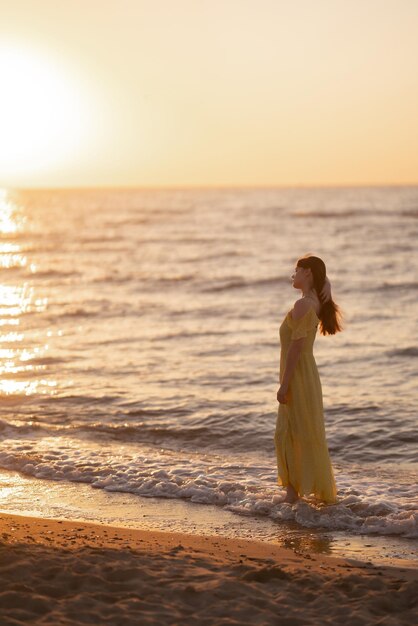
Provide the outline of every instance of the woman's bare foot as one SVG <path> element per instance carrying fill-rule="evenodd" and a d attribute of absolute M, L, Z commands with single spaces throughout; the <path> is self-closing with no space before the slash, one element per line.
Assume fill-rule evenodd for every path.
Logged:
<path fill-rule="evenodd" d="M 298 498 L 299 497 L 296 491 L 290 483 L 286 488 L 286 496 L 280 501 L 284 502 L 291 503 L 295 502 Z"/>

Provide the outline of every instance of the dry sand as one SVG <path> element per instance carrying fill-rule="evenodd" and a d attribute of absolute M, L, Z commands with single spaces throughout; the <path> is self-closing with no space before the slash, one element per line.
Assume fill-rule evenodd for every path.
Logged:
<path fill-rule="evenodd" d="M 294 626 L 327 624 L 340 625 L 396 625 L 417 623 L 418 573 L 416 569 L 380 566 L 339 558 L 303 553 L 256 541 L 122 528 L 95 524 L 33 518 L 2 513 L 0 517 L 0 625 L 7 626 L 30 623 L 51 625 L 106 624 L 126 626 L 159 625 L 278 625 Z"/>

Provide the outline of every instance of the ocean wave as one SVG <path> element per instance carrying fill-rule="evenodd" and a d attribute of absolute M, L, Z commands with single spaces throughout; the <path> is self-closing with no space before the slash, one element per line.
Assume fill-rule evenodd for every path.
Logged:
<path fill-rule="evenodd" d="M 332 211 L 313 211 L 315 210 L 307 211 L 296 211 L 291 213 L 291 216 L 299 218 L 299 217 L 306 218 L 306 217 L 313 218 L 318 218 L 322 219 L 327 218 L 347 218 L 357 216 L 364 215 L 364 209 L 346 209 L 348 210 Z M 368 208 L 367 211 L 371 211 Z"/>
<path fill-rule="evenodd" d="M 197 255 L 192 257 L 188 257 L 185 259 L 179 259 L 180 263 L 188 264 L 202 261 L 206 261 L 214 259 L 217 260 L 224 258 L 233 257 L 239 257 L 246 256 L 241 252 L 232 250 L 224 251 L 220 250 L 219 252 L 212 254 L 207 254 L 203 253 L 202 255 Z"/>
<path fill-rule="evenodd" d="M 91 396 L 80 394 L 63 394 L 61 395 L 52 397 L 48 399 L 49 403 L 53 406 L 57 404 L 68 404 L 69 406 L 76 405 L 81 405 L 85 407 L 100 405 L 107 406 L 109 411 L 109 405 L 119 400 L 119 397 L 115 395 L 107 395 L 97 396 L 91 395 Z M 76 411 L 80 411 L 78 407 Z"/>
<path fill-rule="evenodd" d="M 321 219 L 336 218 L 364 217 L 366 215 L 373 217 L 381 216 L 386 217 L 418 217 L 418 209 L 411 209 L 399 211 L 397 210 L 390 210 L 378 209 L 374 207 L 360 207 L 355 209 L 335 210 L 298 210 L 290 213 L 291 217 L 304 218 L 317 218 Z"/>
<path fill-rule="evenodd" d="M 173 214 L 169 209 L 168 211 L 164 210 L 159 211 L 155 210 L 151 212 L 145 213 L 141 215 L 134 217 L 128 217 L 125 219 L 121 219 L 116 222 L 109 221 L 102 225 L 106 228 L 114 228 L 116 225 L 119 229 L 120 227 L 133 226 L 131 227 L 153 224 L 165 218 L 168 219 L 173 218 Z M 175 217 L 176 216 L 187 212 L 185 211 L 176 211 Z"/>
<path fill-rule="evenodd" d="M 385 291 L 408 290 L 414 290 L 418 289 L 418 282 L 401 282 L 397 283 L 393 282 L 384 282 L 375 288 L 376 291 Z"/>
<path fill-rule="evenodd" d="M 343 403 L 338 403 L 340 404 L 333 405 L 326 409 L 327 414 L 332 415 L 355 415 L 370 412 L 374 413 L 382 409 L 381 405 L 373 404 L 368 404 L 357 406 L 353 404 Z"/>
<path fill-rule="evenodd" d="M 93 284 L 97 284 L 108 283 L 117 285 L 121 285 L 133 282 L 139 280 L 135 274 L 131 273 L 120 273 L 112 272 L 94 278 L 89 281 Z"/>
<path fill-rule="evenodd" d="M 257 454 L 261 451 L 274 453 L 273 437 L 275 414 L 244 410 L 244 406 L 237 414 L 223 415 L 216 412 L 201 419 L 198 406 L 192 414 L 189 406 L 153 409 L 127 408 L 121 411 L 123 404 L 117 396 L 92 397 L 69 395 L 52 397 L 48 401 L 48 409 L 38 421 L 45 428 L 45 432 L 54 432 L 56 436 L 79 437 L 82 441 L 99 442 L 104 445 L 124 444 L 162 446 L 177 452 L 203 450 L 213 453 L 229 454 L 231 450 L 240 454 Z M 413 463 L 416 458 L 416 445 L 418 441 L 413 417 L 405 418 L 400 428 L 394 429 L 391 420 L 380 415 L 375 421 L 375 428 L 369 419 L 366 429 L 359 429 L 359 420 L 367 419 L 367 408 L 363 415 L 361 407 L 347 415 L 337 408 L 326 412 L 327 443 L 332 458 L 335 462 L 374 463 L 390 464 L 394 462 Z M 12 421 L 15 424 L 32 421 L 32 416 L 28 415 Z M 62 413 L 68 407 L 69 413 Z"/>
<path fill-rule="evenodd" d="M 96 317 L 100 319 L 112 317 L 117 317 L 124 314 L 123 306 L 116 302 L 112 302 L 108 300 L 101 300 L 97 299 L 96 301 L 92 300 L 86 305 L 79 305 L 67 303 L 54 303 L 54 306 L 48 309 L 49 314 L 44 315 L 46 320 L 56 323 L 67 318 L 83 318 Z"/>
<path fill-rule="evenodd" d="M 141 280 L 148 282 L 152 282 L 159 285 L 164 285 L 172 283 L 188 282 L 197 278 L 196 273 L 190 273 L 188 274 L 178 274 L 169 276 L 151 277 L 142 277 Z"/>
<path fill-rule="evenodd" d="M 70 360 L 68 359 L 57 357 L 33 357 L 35 358 L 30 358 L 25 360 L 25 364 L 30 365 L 54 365 L 59 364 L 66 363 Z"/>
<path fill-rule="evenodd" d="M 143 443 L 155 445 L 163 445 L 180 450 L 186 447 L 193 451 L 197 448 L 211 450 L 223 450 L 227 451 L 234 447 L 238 450 L 256 452 L 263 443 L 263 433 L 250 433 L 243 429 L 230 431 L 212 426 L 197 425 L 189 427 L 183 425 L 177 428 L 169 423 L 155 421 L 151 423 L 141 422 L 134 424 L 106 424 L 102 422 L 75 424 L 66 427 L 71 433 L 89 436 L 96 440 L 100 438 L 105 443 L 112 441 L 123 443 Z M 265 444 L 271 440 L 271 436 L 265 436 Z M 166 411 L 162 411 L 160 415 L 166 415 Z M 169 414 L 173 416 L 171 409 Z M 150 413 L 146 412 L 147 418 Z M 184 414 L 189 412 L 184 410 Z"/>
<path fill-rule="evenodd" d="M 191 440 L 196 442 L 196 438 L 203 444 L 218 440 L 219 434 L 212 433 L 210 429 L 203 426 L 192 428 L 186 428 L 176 429 L 172 425 L 155 423 L 151 424 L 142 423 L 135 425 L 124 424 L 120 425 L 116 424 L 108 425 L 101 423 L 94 423 L 74 427 L 83 432 L 93 432 L 97 435 L 101 434 L 120 441 L 155 441 L 157 444 L 163 440 L 172 439 L 180 439 L 183 441 Z"/>
<path fill-rule="evenodd" d="M 405 210 L 401 211 L 401 215 L 405 217 L 409 217 L 418 218 L 418 209 L 407 209 L 409 210 Z"/>
<path fill-rule="evenodd" d="M 99 283 L 122 284 L 133 282 L 143 285 L 152 285 L 152 290 L 160 290 L 162 285 L 165 287 L 171 284 L 176 285 L 180 283 L 186 283 L 196 279 L 196 273 L 182 274 L 176 274 L 164 276 L 146 275 L 140 275 L 128 272 L 121 273 L 113 271 L 113 272 L 102 275 L 91 280 L 92 283 Z"/>
<path fill-rule="evenodd" d="M 155 340 L 162 341 L 173 339 L 179 339 L 199 337 L 226 336 L 231 337 L 231 331 L 213 331 L 191 332 L 186 331 L 182 330 L 182 331 L 170 333 L 162 335 L 155 337 Z M 271 345 L 276 345 L 275 343 Z"/>
<path fill-rule="evenodd" d="M 190 214 L 190 209 L 177 207 L 175 209 L 167 208 L 148 208 L 140 207 L 135 209 L 130 209 L 128 216 L 124 218 L 122 217 L 117 220 L 116 225 L 118 226 L 141 225 L 145 223 L 151 223 L 163 218 L 174 218 L 181 215 L 186 215 Z M 115 221 L 107 220 L 104 224 L 105 227 L 110 228 L 115 226 Z"/>
<path fill-rule="evenodd" d="M 3 438 L 14 437 L 12 438 L 23 436 L 29 434 L 31 435 L 41 433 L 50 434 L 50 430 L 45 428 L 44 426 L 36 421 L 29 420 L 21 423 L 8 421 L 0 418 L 0 434 Z"/>
<path fill-rule="evenodd" d="M 114 492 L 131 493 L 139 496 L 186 499 L 194 503 L 216 505 L 240 515 L 265 516 L 279 522 L 292 520 L 302 527 L 349 531 L 355 534 L 399 535 L 408 538 L 418 538 L 418 511 L 416 507 L 416 492 L 413 481 L 393 484 L 393 473 L 386 477 L 363 472 L 361 477 L 336 471 L 338 502 L 327 506 L 310 497 L 301 499 L 293 504 L 281 502 L 282 494 L 277 485 L 275 471 L 270 468 L 245 462 L 227 462 L 221 457 L 211 458 L 207 455 L 175 456 L 169 451 L 145 451 L 133 453 L 125 449 L 86 446 L 74 440 L 72 448 L 68 439 L 60 446 L 46 438 L 35 443 L 7 441 L 7 450 L 0 451 L 0 467 L 45 480 L 63 480 L 88 483 L 94 488 Z"/>
<path fill-rule="evenodd" d="M 386 352 L 387 355 L 393 357 L 418 357 L 418 346 L 410 346 L 408 347 L 399 349 L 391 350 Z"/>
<path fill-rule="evenodd" d="M 31 273 L 31 278 L 38 279 L 59 278 L 59 279 L 71 277 L 78 277 L 82 276 L 82 272 L 78 271 L 70 270 L 72 271 L 54 270 L 50 269 L 48 270 L 37 270 Z"/>
<path fill-rule="evenodd" d="M 59 315 L 54 315 L 46 316 L 47 319 L 55 323 L 59 320 L 63 320 L 67 318 L 77 318 L 96 317 L 99 315 L 99 311 L 94 309 L 88 309 L 82 306 L 71 309 L 64 309 L 60 311 Z M 101 311 L 99 316 L 103 317 L 103 313 Z"/>
<path fill-rule="evenodd" d="M 201 292 L 207 293 L 227 291 L 237 289 L 249 288 L 253 287 L 276 286 L 290 283 L 289 277 L 276 277 L 263 278 L 258 280 L 246 280 L 239 277 L 231 279 L 224 284 L 211 286 L 200 289 Z"/>
<path fill-rule="evenodd" d="M 96 243 L 101 244 L 100 247 L 101 249 L 105 243 L 106 244 L 113 242 L 119 241 L 125 241 L 125 238 L 121 236 L 103 234 L 99 236 L 95 236 L 81 237 L 79 238 L 79 242 L 84 245 L 85 244 Z"/>
<path fill-rule="evenodd" d="M 4 277 L 6 271 L 9 277 L 11 276 L 18 277 L 21 273 L 23 276 L 28 275 L 33 275 L 28 269 L 24 262 L 20 260 L 16 260 L 16 261 L 6 265 L 3 265 L 1 269 Z"/>
<path fill-rule="evenodd" d="M 195 404 L 192 410 L 188 403 L 158 408 L 142 408 L 135 402 L 130 408 L 129 403 L 120 402 L 120 398 L 110 397 L 114 404 L 111 409 L 109 400 L 98 398 L 93 403 L 90 399 L 91 412 L 82 397 L 75 401 L 86 406 L 86 416 L 80 415 L 79 419 L 73 419 L 65 426 L 72 434 L 111 441 L 145 443 L 168 446 L 174 449 L 187 449 L 192 450 L 210 449 L 214 452 L 236 450 L 244 452 L 254 452 L 261 449 L 266 450 L 273 447 L 274 414 L 249 409 L 244 407 L 228 414 L 216 411 L 202 417 L 202 411 L 208 411 L 203 402 L 200 407 Z M 58 396 L 50 401 L 55 404 L 62 402 Z M 69 405 L 74 401 L 69 397 Z"/>

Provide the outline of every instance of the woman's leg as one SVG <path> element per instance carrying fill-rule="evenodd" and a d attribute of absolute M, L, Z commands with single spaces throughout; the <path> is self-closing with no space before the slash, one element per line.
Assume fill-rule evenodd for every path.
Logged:
<path fill-rule="evenodd" d="M 299 497 L 297 492 L 291 484 L 290 482 L 286 488 L 287 492 L 284 502 L 288 502 L 290 503 L 295 502 L 298 498 Z"/>

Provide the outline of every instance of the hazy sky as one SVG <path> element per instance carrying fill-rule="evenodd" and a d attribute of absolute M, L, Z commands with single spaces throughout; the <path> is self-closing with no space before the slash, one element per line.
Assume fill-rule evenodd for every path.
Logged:
<path fill-rule="evenodd" d="M 418 183 L 418 0 L 0 0 L 0 186 L 68 186 L 297 185 Z"/>

